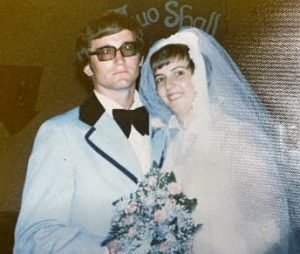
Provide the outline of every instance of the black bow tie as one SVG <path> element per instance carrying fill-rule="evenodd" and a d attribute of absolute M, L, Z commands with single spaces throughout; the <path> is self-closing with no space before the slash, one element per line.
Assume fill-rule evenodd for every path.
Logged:
<path fill-rule="evenodd" d="M 126 136 L 129 137 L 131 130 L 131 125 L 133 125 L 137 131 L 138 131 L 143 135 L 148 134 L 149 132 L 149 116 L 147 111 L 144 107 L 140 107 L 133 110 L 117 109 L 113 109 L 113 116 L 115 120 L 118 124 Z"/>

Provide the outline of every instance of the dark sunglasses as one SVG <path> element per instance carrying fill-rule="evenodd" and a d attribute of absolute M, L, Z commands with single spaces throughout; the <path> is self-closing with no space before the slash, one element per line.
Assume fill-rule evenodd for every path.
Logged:
<path fill-rule="evenodd" d="M 90 52 L 87 54 L 92 55 L 97 55 L 99 61 L 106 61 L 114 59 L 116 56 L 117 51 L 120 51 L 123 57 L 128 57 L 136 55 L 139 53 L 139 49 L 137 43 L 138 42 L 125 42 L 125 43 L 120 46 L 122 47 L 117 48 L 113 46 L 106 46 L 99 48 L 93 52 Z"/>

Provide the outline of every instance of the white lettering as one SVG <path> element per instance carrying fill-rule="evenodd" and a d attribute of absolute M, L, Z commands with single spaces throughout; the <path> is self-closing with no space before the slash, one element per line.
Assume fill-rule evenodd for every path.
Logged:
<path fill-rule="evenodd" d="M 204 29 L 205 26 L 207 22 L 208 21 L 204 18 L 199 16 L 195 18 L 194 21 L 193 26 L 201 29 Z M 201 23 L 199 26 L 197 23 L 199 20 Z"/>
<path fill-rule="evenodd" d="M 204 30 L 208 33 L 214 36 L 217 30 L 218 25 L 221 14 L 215 11 L 211 12 L 211 13 L 208 19 L 201 16 L 194 16 L 188 13 L 194 10 L 192 6 L 187 4 L 181 5 L 175 0 L 170 0 L 165 2 L 164 8 L 166 15 L 163 21 L 164 27 L 170 28 L 186 26 L 191 26 L 199 28 Z M 155 7 L 150 7 L 150 8 L 141 12 L 136 14 L 136 20 L 140 23 L 142 27 L 146 27 L 158 22 L 161 16 L 160 10 Z M 119 8 L 114 9 L 119 12 L 128 14 L 128 4 L 127 4 Z"/>
<path fill-rule="evenodd" d="M 151 25 L 151 23 L 156 23 L 159 19 L 160 15 L 158 10 L 156 8 L 152 7 L 146 11 L 143 11 L 140 16 L 140 14 L 136 14 L 136 17 L 138 21 L 141 25 L 143 27 Z"/>
<path fill-rule="evenodd" d="M 177 26 L 179 24 L 180 18 L 176 11 L 174 11 L 170 8 L 173 6 L 178 7 L 178 2 L 176 1 L 167 1 L 165 5 L 165 9 L 167 13 L 172 14 L 172 16 L 167 16 L 164 21 L 165 26 L 171 28 Z"/>
<path fill-rule="evenodd" d="M 150 24 L 150 23 L 147 17 L 147 14 L 144 10 L 141 14 L 142 15 L 142 19 L 141 20 L 140 14 L 136 14 L 136 17 L 138 21 L 141 25 L 143 27 L 149 26 Z"/>
<path fill-rule="evenodd" d="M 128 10 L 127 7 L 128 9 L 128 4 L 125 5 L 119 8 L 114 9 L 114 11 L 115 11 L 122 14 L 128 14 Z"/>
<path fill-rule="evenodd" d="M 180 27 L 185 26 L 193 26 L 193 17 L 189 15 L 184 15 L 184 10 L 187 9 L 192 10 L 192 7 L 189 5 L 184 5 L 180 7 L 180 25 L 179 25 Z M 186 22 L 184 21 L 188 21 L 188 23 Z"/>
<path fill-rule="evenodd" d="M 214 36 L 217 30 L 219 20 L 221 16 L 221 15 L 219 12 L 215 17 L 214 21 L 214 25 L 212 31 L 209 33 L 213 36 Z"/>
<path fill-rule="evenodd" d="M 158 10 L 155 8 L 154 7 L 150 8 L 147 12 L 147 16 L 149 21 L 153 23 L 156 23 L 159 19 L 160 16 Z"/>

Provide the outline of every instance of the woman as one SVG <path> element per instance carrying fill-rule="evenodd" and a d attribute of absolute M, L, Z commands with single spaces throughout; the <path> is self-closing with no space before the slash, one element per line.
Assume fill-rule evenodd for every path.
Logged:
<path fill-rule="evenodd" d="M 204 32 L 195 28 L 186 28 L 166 39 L 159 40 L 150 50 L 142 69 L 140 89 L 143 101 L 153 118 L 152 128 L 165 128 L 170 140 L 163 168 L 174 171 L 185 192 L 190 196 L 198 198 L 198 205 L 195 211 L 195 220 L 204 225 L 194 238 L 194 253 L 222 253 L 239 254 L 288 253 L 288 213 L 284 189 L 280 181 L 279 170 L 279 153 L 274 147 L 274 135 L 272 123 L 262 105 L 237 67 L 221 46 L 210 36 Z"/>

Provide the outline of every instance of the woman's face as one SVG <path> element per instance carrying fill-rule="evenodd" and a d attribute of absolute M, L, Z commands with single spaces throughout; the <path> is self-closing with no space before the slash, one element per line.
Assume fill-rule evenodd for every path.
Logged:
<path fill-rule="evenodd" d="M 188 62 L 185 60 L 181 60 L 175 59 L 170 61 L 169 65 L 164 65 L 162 68 L 158 69 L 154 72 L 154 76 L 157 90 L 159 95 L 165 104 L 180 118 L 184 118 L 190 111 L 196 94 L 192 82 L 192 71 L 188 66 Z"/>

